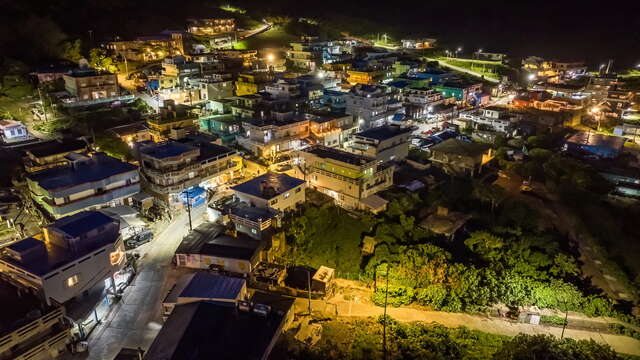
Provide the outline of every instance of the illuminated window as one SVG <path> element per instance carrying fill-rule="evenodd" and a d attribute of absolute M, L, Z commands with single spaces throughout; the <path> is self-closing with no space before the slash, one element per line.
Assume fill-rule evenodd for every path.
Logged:
<path fill-rule="evenodd" d="M 72 287 L 78 284 L 79 280 L 79 279 L 78 275 L 74 275 L 70 277 L 66 280 L 66 283 L 68 287 Z"/>

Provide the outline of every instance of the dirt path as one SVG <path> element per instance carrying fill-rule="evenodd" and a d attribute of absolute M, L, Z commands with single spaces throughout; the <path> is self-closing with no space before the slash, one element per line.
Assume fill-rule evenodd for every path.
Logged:
<path fill-rule="evenodd" d="M 397 320 L 407 322 L 413 321 L 430 322 L 436 322 L 448 327 L 455 327 L 462 326 L 490 333 L 512 336 L 522 333 L 527 334 L 549 334 L 560 337 L 562 332 L 562 328 L 549 326 L 522 324 L 498 319 L 466 314 L 429 311 L 421 309 L 402 307 L 398 308 L 388 307 L 386 313 Z M 334 298 L 328 301 L 320 300 L 312 300 L 312 311 L 329 316 L 352 317 L 367 317 L 383 315 L 384 308 L 364 302 L 360 299 L 349 301 Z M 582 339 L 586 340 L 591 339 L 597 342 L 607 344 L 618 352 L 640 356 L 640 341 L 629 337 L 584 330 L 571 329 L 567 328 L 563 336 L 578 340 Z M 308 300 L 297 298 L 295 305 L 296 313 L 306 313 L 308 308 Z"/>

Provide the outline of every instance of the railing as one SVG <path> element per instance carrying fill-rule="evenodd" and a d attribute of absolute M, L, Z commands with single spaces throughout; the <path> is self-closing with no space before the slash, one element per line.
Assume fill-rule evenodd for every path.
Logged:
<path fill-rule="evenodd" d="M 36 320 L 35 320 L 0 338 L 0 353 L 1 353 L 26 340 L 59 322 L 61 322 L 64 316 L 64 309 L 60 307 Z"/>
<path fill-rule="evenodd" d="M 310 170 L 312 170 L 308 173 L 311 174 L 315 172 L 331 177 L 347 182 L 358 185 L 360 182 L 360 180 L 351 178 L 331 172 L 315 167 L 311 167 Z"/>
<path fill-rule="evenodd" d="M 70 329 L 65 329 L 41 343 L 33 347 L 27 351 L 16 357 L 14 360 L 31 360 L 45 358 L 43 355 L 47 354 L 51 348 L 64 348 L 70 337 Z"/>

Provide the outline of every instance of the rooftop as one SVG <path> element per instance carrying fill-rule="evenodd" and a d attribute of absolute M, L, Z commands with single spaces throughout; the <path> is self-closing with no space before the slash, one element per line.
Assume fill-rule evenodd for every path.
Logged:
<path fill-rule="evenodd" d="M 85 211 L 69 216 L 63 217 L 49 226 L 54 227 L 75 238 L 79 237 L 83 234 L 85 234 L 92 230 L 113 222 L 114 222 L 114 219 L 98 211 Z"/>
<path fill-rule="evenodd" d="M 487 144 L 475 143 L 470 143 L 453 138 L 451 138 L 431 147 L 431 151 L 441 152 L 450 154 L 454 154 L 462 156 L 474 157 L 483 154 L 491 146 Z"/>
<path fill-rule="evenodd" d="M 410 133 L 412 130 L 409 128 L 404 128 L 397 126 L 387 125 L 383 125 L 383 126 L 371 128 L 353 135 L 355 136 L 377 140 L 384 140 L 388 139 L 404 134 Z"/>
<path fill-rule="evenodd" d="M 196 147 L 172 140 L 168 140 L 160 143 L 154 144 L 140 148 L 141 153 L 154 158 L 159 159 L 163 159 L 171 157 L 179 156 L 185 153 L 190 152 L 198 149 Z"/>
<path fill-rule="evenodd" d="M 294 303 L 288 299 L 282 300 L 271 300 L 273 310 L 268 312 L 266 316 L 248 311 L 240 311 L 235 308 L 222 306 L 209 302 L 198 302 L 180 305 L 176 306 L 173 312 L 167 320 L 147 353 L 144 359 L 153 360 L 213 359 L 220 360 L 243 360 L 262 359 L 267 357 L 273 344 L 279 335 L 286 315 Z"/>
<path fill-rule="evenodd" d="M 234 237 L 224 234 L 222 226 L 212 223 L 203 223 L 185 236 L 176 251 L 176 254 L 202 254 L 230 258 L 245 260 L 252 260 L 262 247 L 262 243 L 243 234 L 238 234 L 238 237 Z"/>
<path fill-rule="evenodd" d="M 44 143 L 40 143 L 28 150 L 33 156 L 38 157 L 42 157 L 60 154 L 73 151 L 82 151 L 87 147 L 87 143 L 83 140 L 73 139 L 67 140 L 57 140 L 49 141 Z"/>
<path fill-rule="evenodd" d="M 306 182 L 288 175 L 270 172 L 267 173 L 240 184 L 232 187 L 234 191 L 247 194 L 268 200 L 297 187 L 304 184 Z M 273 191 L 267 192 L 263 191 L 267 188 L 273 189 Z"/>
<path fill-rule="evenodd" d="M 199 160 L 204 161 L 216 158 L 226 154 L 230 155 L 235 153 L 235 150 L 219 145 L 212 143 L 217 137 L 211 135 L 203 134 L 197 133 L 199 134 L 187 134 L 184 138 L 177 140 L 180 143 L 190 146 L 195 147 L 200 149 L 200 153 Z"/>
<path fill-rule="evenodd" d="M 237 298 L 245 285 L 246 280 L 241 278 L 224 276 L 202 271 L 187 275 L 185 279 L 185 286 L 177 295 L 178 297 L 189 298 L 224 299 L 228 299 L 232 300 Z"/>
<path fill-rule="evenodd" d="M 82 184 L 96 182 L 120 174 L 135 171 L 139 168 L 129 163 L 124 162 L 101 153 L 96 153 L 89 159 L 85 161 L 80 161 L 73 165 L 61 166 L 43 170 L 28 176 L 29 179 L 38 183 L 40 187 L 49 191 L 76 186 Z"/>
<path fill-rule="evenodd" d="M 271 209 L 267 208 L 262 208 L 247 206 L 238 205 L 231 208 L 230 211 L 231 214 L 239 217 L 247 219 L 254 222 L 261 222 L 273 218 L 277 216 L 277 212 Z"/>
<path fill-rule="evenodd" d="M 319 145 L 302 150 L 303 151 L 308 153 L 313 154 L 321 158 L 330 159 L 353 165 L 360 166 L 368 164 L 375 160 L 367 157 L 344 151 Z"/>
<path fill-rule="evenodd" d="M 129 124 L 115 127 L 108 129 L 119 136 L 122 136 L 140 132 L 146 131 L 149 129 L 143 124 L 145 123 L 133 123 Z"/>
<path fill-rule="evenodd" d="M 621 149 L 624 147 L 624 143 L 625 139 L 623 137 L 615 136 L 611 136 L 602 134 L 587 132 L 578 132 L 570 137 L 567 141 L 572 143 L 584 145 L 606 147 Z"/>

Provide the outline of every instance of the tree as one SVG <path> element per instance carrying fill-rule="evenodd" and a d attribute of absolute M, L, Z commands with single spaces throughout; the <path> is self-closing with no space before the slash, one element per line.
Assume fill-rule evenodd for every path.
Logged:
<path fill-rule="evenodd" d="M 472 196 L 482 202 L 489 202 L 491 207 L 491 213 L 493 214 L 496 206 L 503 201 L 506 197 L 506 193 L 503 188 L 496 184 L 486 184 L 482 182 L 479 181 L 475 182 L 473 187 Z"/>
<path fill-rule="evenodd" d="M 112 59 L 103 48 L 92 48 L 89 53 L 89 62 L 90 66 L 96 69 L 111 72 L 117 72 L 117 67 Z"/>
<path fill-rule="evenodd" d="M 550 268 L 549 272 L 555 276 L 563 277 L 570 276 L 576 276 L 580 274 L 580 270 L 577 263 L 575 259 L 565 254 L 560 253 L 555 256 L 552 267 Z"/>
<path fill-rule="evenodd" d="M 561 340 L 549 335 L 532 335 L 520 334 L 503 344 L 502 348 L 495 354 L 495 359 L 500 360 L 534 360 L 538 359 L 553 360 L 623 360 L 609 345 L 599 344 L 592 340 L 575 340 L 567 338 Z"/>
<path fill-rule="evenodd" d="M 124 143 L 120 138 L 114 135 L 102 134 L 98 136 L 97 135 L 95 143 L 96 148 L 110 156 L 126 161 L 133 159 L 131 149 L 128 144 Z"/>
<path fill-rule="evenodd" d="M 62 45 L 62 57 L 67 60 L 71 61 L 77 64 L 83 57 L 81 53 L 82 44 L 80 38 L 75 40 L 65 41 Z"/>
<path fill-rule="evenodd" d="M 475 253 L 479 254 L 482 258 L 488 261 L 494 261 L 500 258 L 502 254 L 500 250 L 504 245 L 504 240 L 487 232 L 478 231 L 471 234 L 464 242 L 467 247 L 468 248 Z"/>

